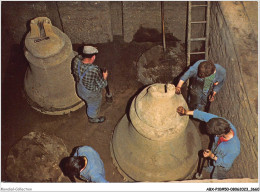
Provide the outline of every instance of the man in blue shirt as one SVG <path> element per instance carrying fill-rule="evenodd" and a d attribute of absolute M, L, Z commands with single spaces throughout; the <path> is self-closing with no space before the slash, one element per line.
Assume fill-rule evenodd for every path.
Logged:
<path fill-rule="evenodd" d="M 86 102 L 88 119 L 90 123 L 101 123 L 105 121 L 105 116 L 97 117 L 100 109 L 102 98 L 102 89 L 107 86 L 107 80 L 108 72 L 106 71 L 102 75 L 101 70 L 98 66 L 94 64 L 98 51 L 95 47 L 91 46 L 84 46 L 82 55 L 78 55 L 74 58 L 73 63 L 73 68 L 72 66 L 73 73 L 77 86 L 77 92 L 79 97 Z"/>
<path fill-rule="evenodd" d="M 227 173 L 230 169 L 233 163 L 236 158 L 240 153 L 240 142 L 238 136 L 237 138 L 237 133 L 236 129 L 233 124 L 229 121 L 225 119 L 209 113 L 203 112 L 198 110 L 190 111 L 186 110 L 181 106 L 177 108 L 177 112 L 181 115 L 193 115 L 193 117 L 202 121 L 206 122 L 206 130 L 208 134 L 215 135 L 213 145 L 210 151 L 209 149 L 204 150 L 203 155 L 206 158 L 210 158 L 209 166 L 206 169 L 207 172 L 212 172 L 212 179 L 225 179 Z"/>
<path fill-rule="evenodd" d="M 64 164 L 64 171 L 71 179 L 75 181 L 74 177 L 75 177 L 79 178 L 88 182 L 96 182 L 105 183 L 109 182 L 105 179 L 105 174 L 104 165 L 99 155 L 92 147 L 86 146 L 82 146 L 78 148 L 77 149 L 73 156 L 66 159 L 66 161 Z"/>
<path fill-rule="evenodd" d="M 216 94 L 221 88 L 222 87 L 226 77 L 226 71 L 223 67 L 218 64 L 214 64 L 213 62 L 204 60 L 199 60 L 193 65 L 188 69 L 180 79 L 176 87 L 176 94 L 180 94 L 181 92 L 181 88 L 185 81 L 189 79 L 190 79 L 190 90 L 189 94 L 188 99 L 189 108 L 195 110 L 193 109 L 198 109 L 202 111 L 205 111 L 205 107 L 209 98 L 209 102 L 213 102 L 215 98 Z"/>

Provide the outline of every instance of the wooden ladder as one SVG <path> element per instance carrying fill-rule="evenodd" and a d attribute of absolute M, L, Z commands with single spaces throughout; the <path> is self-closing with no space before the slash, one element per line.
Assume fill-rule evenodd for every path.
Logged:
<path fill-rule="evenodd" d="M 190 59 L 191 55 L 200 54 L 204 54 L 205 56 L 205 60 L 209 59 L 208 58 L 208 46 L 209 32 L 209 28 L 210 10 L 210 1 L 207 1 L 207 4 L 203 5 L 193 5 L 191 1 L 189 1 L 188 4 L 188 25 L 187 44 L 187 66 L 191 65 L 190 64 Z M 207 8 L 206 15 L 206 20 L 204 21 L 192 21 L 191 17 L 192 13 L 192 8 L 196 8 L 197 7 L 205 7 Z M 192 38 L 191 35 L 191 26 L 195 24 L 206 24 L 206 26 L 205 30 L 206 36 L 205 37 L 197 38 Z M 204 41 L 205 43 L 205 51 L 201 52 L 191 52 L 191 43 L 195 41 Z"/>

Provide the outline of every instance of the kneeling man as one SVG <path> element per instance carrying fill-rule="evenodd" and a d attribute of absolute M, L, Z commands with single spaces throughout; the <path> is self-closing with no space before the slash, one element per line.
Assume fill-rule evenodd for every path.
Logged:
<path fill-rule="evenodd" d="M 207 172 L 211 172 L 212 176 L 212 179 L 225 179 L 227 173 L 231 168 L 233 163 L 236 158 L 240 153 L 240 142 L 238 136 L 237 138 L 237 133 L 236 129 L 233 124 L 229 121 L 221 117 L 208 113 L 197 110 L 192 111 L 186 110 L 181 106 L 177 108 L 177 112 L 181 115 L 191 115 L 195 118 L 200 120 L 206 122 L 206 132 L 211 135 L 215 135 L 213 145 L 211 149 L 212 150 L 208 149 L 204 150 L 203 155 L 206 158 L 210 158 L 210 162 L 208 167 L 206 169 Z"/>

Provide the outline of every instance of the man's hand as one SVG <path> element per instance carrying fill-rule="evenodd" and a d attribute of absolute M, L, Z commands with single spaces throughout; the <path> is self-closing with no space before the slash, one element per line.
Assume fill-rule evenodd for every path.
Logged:
<path fill-rule="evenodd" d="M 204 150 L 203 155 L 205 158 L 210 157 L 211 159 L 212 153 L 209 149 L 205 149 L 207 150 Z"/>
<path fill-rule="evenodd" d="M 177 111 L 181 116 L 186 115 L 187 115 L 187 110 L 184 109 L 184 107 L 180 106 L 177 108 Z"/>
<path fill-rule="evenodd" d="M 103 78 L 106 80 L 108 76 L 108 71 L 106 69 L 103 73 Z"/>
<path fill-rule="evenodd" d="M 176 94 L 180 94 L 181 92 L 181 88 L 184 83 L 184 81 L 183 80 L 179 80 L 179 81 L 176 87 L 175 88 L 175 92 Z"/>
<path fill-rule="evenodd" d="M 175 87 L 175 93 L 177 94 L 181 94 L 181 87 Z"/>
<path fill-rule="evenodd" d="M 215 98 L 216 92 L 213 91 L 213 94 L 210 94 L 209 97 L 209 101 L 212 102 L 216 99 Z"/>
<path fill-rule="evenodd" d="M 213 95 L 209 95 L 209 101 L 212 102 L 215 100 L 214 96 Z"/>

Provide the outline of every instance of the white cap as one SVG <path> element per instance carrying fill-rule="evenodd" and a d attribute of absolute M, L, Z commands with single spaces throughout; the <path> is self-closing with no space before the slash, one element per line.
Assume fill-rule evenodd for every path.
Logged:
<path fill-rule="evenodd" d="M 83 53 L 86 54 L 94 54 L 98 53 L 98 52 L 97 48 L 96 48 L 92 46 L 84 46 Z"/>

